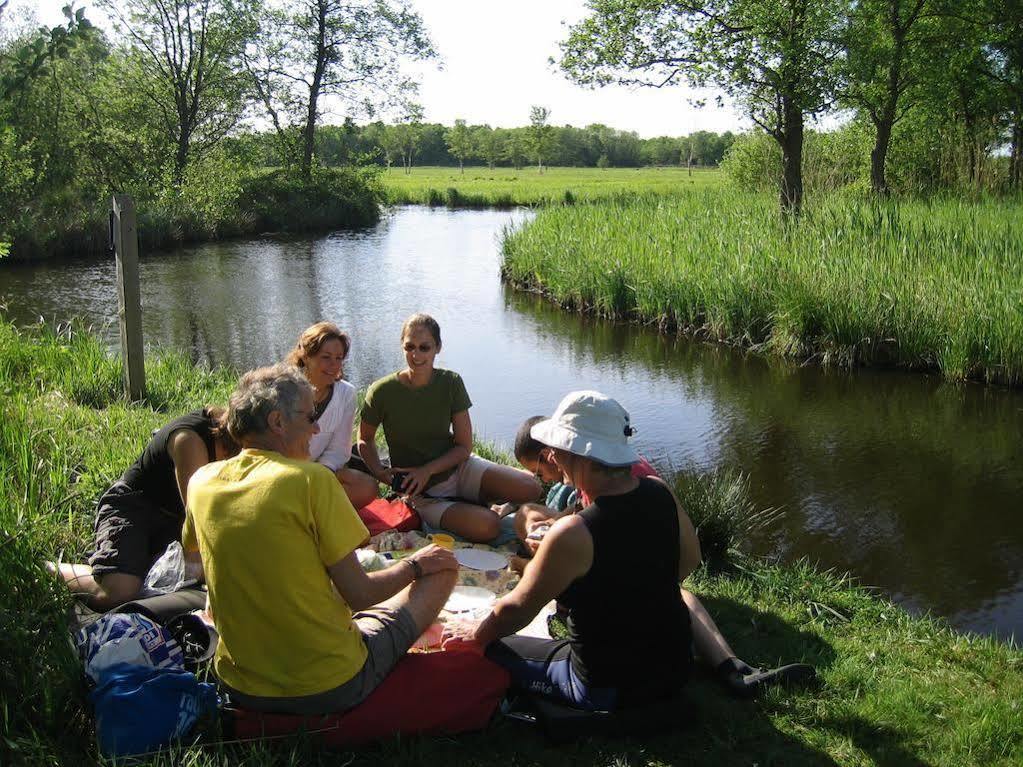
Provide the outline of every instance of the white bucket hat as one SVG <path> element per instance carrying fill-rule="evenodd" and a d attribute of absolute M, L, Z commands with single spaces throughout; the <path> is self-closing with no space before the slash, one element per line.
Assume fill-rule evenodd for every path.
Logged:
<path fill-rule="evenodd" d="M 576 391 L 565 396 L 551 417 L 535 424 L 529 434 L 544 445 L 589 458 L 608 466 L 628 466 L 640 460 L 636 451 L 628 444 L 627 439 L 633 433 L 628 412 L 615 400 L 595 391 Z"/>

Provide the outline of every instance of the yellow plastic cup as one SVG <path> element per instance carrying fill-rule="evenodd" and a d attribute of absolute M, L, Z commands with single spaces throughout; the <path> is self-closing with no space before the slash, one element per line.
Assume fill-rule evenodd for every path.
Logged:
<path fill-rule="evenodd" d="M 431 542 L 438 546 L 446 549 L 453 550 L 454 546 L 454 538 L 449 535 L 441 533 L 431 534 L 427 537 L 431 540 Z"/>

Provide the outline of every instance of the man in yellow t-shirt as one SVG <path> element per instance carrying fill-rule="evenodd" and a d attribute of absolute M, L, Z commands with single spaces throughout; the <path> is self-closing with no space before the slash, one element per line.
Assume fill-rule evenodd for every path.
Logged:
<path fill-rule="evenodd" d="M 431 545 L 382 572 L 364 573 L 354 550 L 368 539 L 368 532 L 330 470 L 308 460 L 309 440 L 317 431 L 312 388 L 298 368 L 282 364 L 247 372 L 231 397 L 227 421 L 230 434 L 243 448 L 239 456 L 202 467 L 189 481 L 183 538 L 186 550 L 200 552 L 220 640 L 214 663 L 216 673 L 237 703 L 258 710 L 310 714 L 347 710 L 365 699 L 434 620 L 454 586 L 458 563 L 450 551 Z"/>

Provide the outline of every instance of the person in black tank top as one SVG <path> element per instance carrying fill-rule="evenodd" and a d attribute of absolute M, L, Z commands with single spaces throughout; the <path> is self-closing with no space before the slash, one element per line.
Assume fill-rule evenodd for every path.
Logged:
<path fill-rule="evenodd" d="M 95 548 L 88 565 L 64 563 L 55 566 L 73 593 L 94 610 L 107 610 L 137 597 L 150 567 L 173 540 L 180 540 L 185 513 L 185 495 L 189 479 L 201 465 L 235 455 L 239 450 L 228 434 L 223 419 L 226 412 L 218 408 L 207 408 L 178 417 L 155 432 L 139 457 L 99 499 L 95 527 Z"/>
<path fill-rule="evenodd" d="M 531 436 L 553 449 L 553 458 L 568 481 L 595 500 L 587 509 L 554 521 L 517 587 L 497 602 L 492 612 L 478 626 L 453 629 L 452 637 L 486 644 L 488 656 L 509 669 L 515 687 L 556 698 L 585 710 L 611 710 L 673 697 L 687 678 L 692 660 L 690 616 L 680 594 L 679 584 L 700 562 L 699 546 L 691 523 L 666 486 L 657 480 L 632 478 L 629 467 L 639 458 L 627 441 L 631 433 L 628 413 L 614 400 L 595 392 L 574 392 L 563 399 L 553 417 L 532 426 Z M 568 608 L 569 639 L 555 640 L 508 637 L 528 624 L 552 597 Z M 637 634 L 620 618 L 621 614 L 644 614 L 651 629 Z"/>
<path fill-rule="evenodd" d="M 715 677 L 734 696 L 746 698 L 773 684 L 813 680 L 816 671 L 806 664 L 799 663 L 764 669 L 752 666 L 739 658 L 699 598 L 683 586 L 680 590 L 683 601 L 690 614 L 693 648 L 697 657 L 715 673 Z M 528 504 L 516 510 L 515 531 L 521 543 L 532 553 L 538 549 L 541 541 L 531 534 L 539 530 L 541 540 L 543 531 L 562 515 L 583 511 L 579 504 L 587 504 L 576 488 L 564 483 L 564 477 L 549 457 L 551 449 L 531 437 L 530 427 L 546 419 L 540 415 L 525 420 L 515 437 L 514 452 L 517 461 L 525 468 L 546 483 L 558 483 L 548 495 L 546 505 Z M 647 462 L 633 465 L 631 474 L 638 478 L 645 476 L 659 478 Z M 566 613 L 561 606 L 559 612 Z"/>

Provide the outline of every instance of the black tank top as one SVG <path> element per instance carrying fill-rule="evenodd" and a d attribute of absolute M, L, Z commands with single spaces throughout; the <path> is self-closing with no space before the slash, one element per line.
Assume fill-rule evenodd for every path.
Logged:
<path fill-rule="evenodd" d="M 136 462 L 124 472 L 120 480 L 135 490 L 142 492 L 148 500 L 171 516 L 184 520 L 184 506 L 178 486 L 173 462 L 167 450 L 169 437 L 176 431 L 186 429 L 196 432 L 205 443 L 210 461 L 216 460 L 213 432 L 214 422 L 204 411 L 200 410 L 179 417 L 156 431 Z"/>
<path fill-rule="evenodd" d="M 571 660 L 574 672 L 589 687 L 617 687 L 622 704 L 668 697 L 686 680 L 692 662 L 690 618 L 679 591 L 679 527 L 675 501 L 666 487 L 654 479 L 643 478 L 636 489 L 623 495 L 597 497 L 591 505 L 579 512 L 593 540 L 593 563 L 589 571 L 570 585 L 557 600 L 569 609 L 568 628 L 572 645 Z"/>

